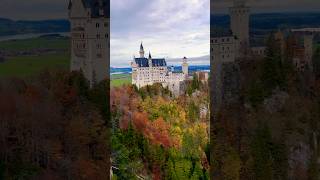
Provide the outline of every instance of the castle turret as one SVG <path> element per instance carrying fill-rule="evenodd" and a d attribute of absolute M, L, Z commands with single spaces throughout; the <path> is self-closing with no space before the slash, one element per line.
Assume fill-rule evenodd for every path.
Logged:
<path fill-rule="evenodd" d="M 305 53 L 304 57 L 309 69 L 312 71 L 313 71 L 312 56 L 313 58 L 313 41 L 314 35 L 312 33 L 308 33 L 308 31 L 304 36 L 304 45 Z"/>
<path fill-rule="evenodd" d="M 141 41 L 140 49 L 139 54 L 140 52 L 140 58 L 144 58 L 144 48 L 142 43 Z"/>
<path fill-rule="evenodd" d="M 239 50 L 245 46 L 249 47 L 249 24 L 250 8 L 246 6 L 245 1 L 246 0 L 234 0 L 234 6 L 229 9 L 231 24 L 230 24 L 233 35 L 238 39 L 238 45 L 237 45 Z"/>
<path fill-rule="evenodd" d="M 148 59 L 149 67 L 150 67 L 154 66 L 152 64 L 152 59 L 150 51 L 149 50 L 149 55 Z"/>
<path fill-rule="evenodd" d="M 182 71 L 186 78 L 188 75 L 188 66 L 187 59 L 185 56 L 183 59 L 182 67 Z"/>

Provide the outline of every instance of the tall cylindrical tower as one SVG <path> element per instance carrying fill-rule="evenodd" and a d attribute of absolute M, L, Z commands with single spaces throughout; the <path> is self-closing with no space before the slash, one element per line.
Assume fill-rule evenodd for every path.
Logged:
<path fill-rule="evenodd" d="M 307 31 L 304 35 L 304 42 L 305 56 L 305 60 L 308 65 L 309 68 L 312 72 L 313 68 L 313 64 L 312 62 L 313 54 L 313 41 L 314 35 L 312 33 L 308 32 Z"/>
<path fill-rule="evenodd" d="M 188 67 L 187 58 L 185 57 L 184 56 L 182 66 L 182 71 L 183 73 L 187 78 L 188 74 Z"/>
<path fill-rule="evenodd" d="M 244 44 L 249 45 L 249 24 L 250 8 L 246 6 L 245 1 L 246 0 L 234 0 L 234 6 L 230 8 L 229 7 L 230 19 L 231 24 L 230 24 L 233 35 L 235 35 L 239 42 L 240 47 L 241 46 Z"/>

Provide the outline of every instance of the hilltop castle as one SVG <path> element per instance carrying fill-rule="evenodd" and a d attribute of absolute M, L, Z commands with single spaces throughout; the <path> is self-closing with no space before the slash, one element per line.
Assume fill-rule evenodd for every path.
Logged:
<path fill-rule="evenodd" d="M 250 30 L 249 26 L 250 18 L 250 7 L 246 6 L 245 0 L 234 0 L 233 6 L 229 8 L 230 22 L 230 30 L 219 29 L 215 29 L 211 31 L 211 58 L 213 62 L 214 66 L 223 63 L 234 62 L 238 59 L 244 58 L 249 56 L 254 57 L 264 57 L 266 53 L 266 47 L 263 45 L 259 45 L 250 43 Z M 313 38 L 314 34 L 319 33 L 320 31 L 318 28 L 306 28 L 302 29 L 290 29 L 285 32 L 279 30 L 274 36 L 275 40 L 280 43 L 282 54 L 284 57 L 284 52 L 286 48 L 286 41 L 288 36 L 291 35 L 296 39 L 296 42 L 294 50 L 294 54 L 293 63 L 298 70 L 304 70 L 307 65 L 312 68 Z"/>
<path fill-rule="evenodd" d="M 165 58 L 152 58 L 150 51 L 147 59 L 145 56 L 145 52 L 143 46 L 141 42 L 139 54 L 139 58 L 134 58 L 131 63 L 132 71 L 132 84 L 136 85 L 139 88 L 149 85 L 153 85 L 155 83 L 160 83 L 164 87 L 168 87 L 168 89 L 176 95 L 180 95 L 181 88 L 183 81 L 187 80 L 189 72 L 188 71 L 188 64 L 186 56 L 182 60 L 182 72 L 176 72 L 171 68 L 168 67 Z"/>
<path fill-rule="evenodd" d="M 230 29 L 226 30 L 216 28 L 211 31 L 210 46 L 211 44 L 211 70 L 213 74 L 212 85 L 214 107 L 217 109 L 223 104 L 227 104 L 232 103 L 239 99 L 240 75 L 240 68 L 237 60 L 260 59 L 266 56 L 266 48 L 263 44 L 262 46 L 253 45 L 254 43 L 250 42 L 249 24 L 250 12 L 250 7 L 246 6 L 245 0 L 234 0 L 233 6 L 229 8 L 230 22 Z M 305 28 L 303 29 L 290 29 L 279 31 L 274 34 L 274 39 L 281 51 L 281 60 L 288 59 L 295 66 L 297 71 L 303 71 L 307 69 L 312 70 L 313 41 L 314 35 L 320 32 L 320 28 Z"/>
<path fill-rule="evenodd" d="M 229 8 L 230 20 L 230 30 L 216 29 L 211 32 L 211 58 L 214 63 L 233 62 L 237 59 L 247 56 L 248 54 L 260 56 L 265 56 L 265 46 L 250 46 L 249 22 L 250 16 L 250 7 L 246 6 L 245 0 L 234 0 L 233 6 Z"/>
<path fill-rule="evenodd" d="M 108 75 L 108 70 L 110 59 L 110 46 L 109 42 L 110 26 L 109 28 L 110 17 L 109 2 L 106 0 L 70 0 L 68 10 L 69 8 L 69 16 L 71 27 L 71 71 L 82 71 L 84 75 L 89 81 L 91 86 L 105 79 Z"/>

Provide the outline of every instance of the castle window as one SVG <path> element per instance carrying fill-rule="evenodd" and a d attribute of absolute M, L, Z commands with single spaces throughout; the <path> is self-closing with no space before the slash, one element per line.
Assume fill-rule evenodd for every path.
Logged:
<path fill-rule="evenodd" d="M 96 23 L 96 27 L 99 28 L 100 24 L 98 23 Z"/>

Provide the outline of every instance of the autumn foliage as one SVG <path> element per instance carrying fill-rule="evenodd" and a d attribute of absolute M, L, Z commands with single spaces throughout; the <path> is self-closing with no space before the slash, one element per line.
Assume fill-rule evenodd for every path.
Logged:
<path fill-rule="evenodd" d="M 0 163 L 4 169 L 3 174 L 0 171 L 0 178 L 9 179 L 105 179 L 109 178 L 109 159 L 108 132 L 106 124 L 106 119 L 102 116 L 101 111 L 96 104 L 91 102 L 90 97 L 91 90 L 89 90 L 86 82 L 81 73 L 73 72 L 73 73 L 58 71 L 53 72 L 45 72 L 33 79 L 27 81 L 19 79 L 0 80 Z M 107 88 L 105 92 L 107 95 Z"/>
<path fill-rule="evenodd" d="M 206 91 L 199 91 L 196 95 L 190 96 L 186 94 L 175 98 L 170 95 L 161 85 L 155 84 L 156 85 L 138 89 L 133 86 L 125 86 L 112 88 L 110 92 L 110 104 L 112 117 L 111 121 L 113 125 L 113 136 L 112 163 L 114 167 L 114 176 L 120 179 L 135 179 L 138 177 L 157 180 L 164 179 L 208 179 L 209 165 L 208 155 L 205 151 L 208 145 L 208 119 L 204 118 L 200 118 L 199 111 L 200 107 L 207 107 L 209 98 Z"/>

